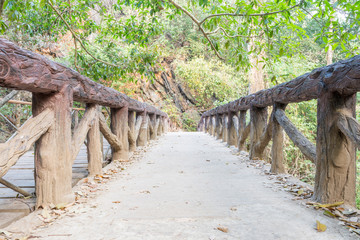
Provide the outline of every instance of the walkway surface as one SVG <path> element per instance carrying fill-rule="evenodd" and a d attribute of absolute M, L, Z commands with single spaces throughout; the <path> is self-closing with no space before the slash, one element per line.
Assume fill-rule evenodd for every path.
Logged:
<path fill-rule="evenodd" d="M 101 185 L 102 191 L 82 205 L 80 211 L 78 204 L 76 214 L 66 214 L 52 223 L 36 229 L 30 235 L 36 239 L 107 239 L 148 239 L 192 239 L 197 240 L 208 239 L 352 239 L 347 229 L 339 225 L 337 221 L 324 216 L 322 212 L 307 208 L 299 201 L 292 201 L 292 194 L 267 186 L 273 183 L 257 169 L 249 165 L 244 155 L 236 156 L 221 142 L 203 133 L 168 133 L 148 147 L 142 158 L 136 159 L 106 184 Z M 328 226 L 325 232 L 315 231 L 316 219 Z"/>

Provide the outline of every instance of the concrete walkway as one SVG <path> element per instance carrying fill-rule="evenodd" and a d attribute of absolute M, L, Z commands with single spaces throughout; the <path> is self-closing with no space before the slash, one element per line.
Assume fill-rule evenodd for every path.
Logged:
<path fill-rule="evenodd" d="M 30 234 L 35 239 L 77 239 L 88 240 L 104 239 L 108 240 L 115 239 L 153 240 L 170 239 L 272 239 L 354 239 L 344 227 L 339 225 L 337 221 L 324 216 L 322 212 L 307 208 L 298 201 L 292 201 L 293 195 L 265 186 L 272 184 L 268 177 L 260 174 L 260 170 L 248 166 L 243 156 L 236 156 L 221 142 L 203 133 L 168 133 L 153 144 L 141 159 L 136 160 L 107 184 L 103 186 L 103 191 L 96 197 L 83 204 L 80 213 L 65 215 L 51 224 L 39 228 Z M 328 226 L 325 232 L 315 231 L 316 219 Z"/>

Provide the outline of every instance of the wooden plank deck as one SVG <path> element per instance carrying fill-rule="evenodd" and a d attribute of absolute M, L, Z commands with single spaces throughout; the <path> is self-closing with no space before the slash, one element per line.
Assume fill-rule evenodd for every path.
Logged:
<path fill-rule="evenodd" d="M 18 193 L 0 184 L 0 229 L 19 219 L 27 215 L 34 209 L 36 198 L 25 199 Z M 17 186 L 18 186 L 31 193 L 34 193 L 35 189 L 34 172 L 34 151 L 29 151 L 21 157 L 17 163 L 13 166 L 3 178 Z M 88 175 L 87 151 L 85 145 L 83 145 L 73 165 L 73 180 L 72 182 L 73 186 L 81 179 Z M 104 138 L 104 148 L 103 152 L 105 152 L 109 146 L 108 142 Z"/>

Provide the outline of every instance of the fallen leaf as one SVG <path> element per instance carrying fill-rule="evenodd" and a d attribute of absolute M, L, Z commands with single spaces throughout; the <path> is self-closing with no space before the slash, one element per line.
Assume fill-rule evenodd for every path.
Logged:
<path fill-rule="evenodd" d="M 305 190 L 301 189 L 299 190 L 298 190 L 297 194 L 300 195 L 304 193 L 304 191 Z"/>
<path fill-rule="evenodd" d="M 46 219 L 49 219 L 50 218 L 50 214 L 48 210 L 47 209 L 43 209 L 41 213 L 41 216 Z"/>
<path fill-rule="evenodd" d="M 120 203 L 120 201 L 114 201 L 111 203 Z"/>
<path fill-rule="evenodd" d="M 338 202 L 330 204 L 318 204 L 314 206 L 317 208 L 323 208 L 336 207 L 341 205 L 345 202 L 341 201 L 343 202 Z"/>
<path fill-rule="evenodd" d="M 329 217 L 336 217 L 336 215 L 331 212 L 327 210 L 326 210 L 322 213 L 325 215 Z"/>
<path fill-rule="evenodd" d="M 66 204 L 64 203 L 59 203 L 61 204 L 57 204 L 55 207 L 55 209 L 59 209 L 62 210 L 66 208 Z"/>
<path fill-rule="evenodd" d="M 228 228 L 220 226 L 216 228 L 218 229 L 216 230 L 223 231 L 221 232 L 227 233 L 228 232 Z"/>
<path fill-rule="evenodd" d="M 237 211 L 237 208 L 235 207 L 231 207 L 230 210 L 233 211 Z"/>
<path fill-rule="evenodd" d="M 316 221 L 316 228 L 318 232 L 322 232 L 326 231 L 327 227 L 326 225 L 321 223 L 318 221 Z"/>

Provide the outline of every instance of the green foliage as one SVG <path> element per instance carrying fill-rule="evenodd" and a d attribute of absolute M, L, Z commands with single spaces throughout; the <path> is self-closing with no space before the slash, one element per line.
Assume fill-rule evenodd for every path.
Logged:
<path fill-rule="evenodd" d="M 175 64 L 177 67 L 175 71 L 178 77 L 192 90 L 193 96 L 195 96 L 198 107 L 205 109 L 212 108 L 213 106 L 213 102 L 221 102 L 230 101 L 238 98 L 241 96 L 246 95 L 247 91 L 247 84 L 244 76 L 235 73 L 234 68 L 216 60 L 207 61 L 202 58 L 195 58 L 187 62 L 177 60 Z"/>

